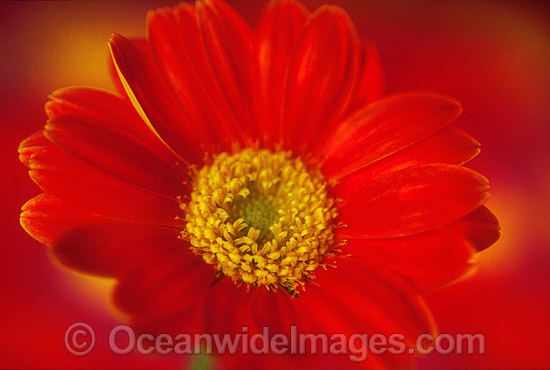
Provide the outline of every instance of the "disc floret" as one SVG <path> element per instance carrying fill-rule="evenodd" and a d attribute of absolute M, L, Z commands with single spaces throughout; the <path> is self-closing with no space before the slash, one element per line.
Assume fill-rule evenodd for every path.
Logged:
<path fill-rule="evenodd" d="M 333 224 L 338 215 L 334 200 L 327 194 L 327 186 L 320 172 L 309 168 L 303 161 L 288 152 L 273 152 L 266 150 L 246 149 L 235 154 L 222 153 L 216 156 L 211 163 L 198 171 L 190 201 L 185 207 L 187 225 L 182 235 L 190 241 L 193 250 L 202 256 L 205 262 L 216 265 L 218 272 L 230 278 L 237 284 L 244 283 L 255 286 L 263 285 L 270 289 L 275 289 L 279 286 L 293 293 L 309 279 L 314 277 L 313 272 L 322 265 L 324 258 L 332 252 L 334 247 Z"/>

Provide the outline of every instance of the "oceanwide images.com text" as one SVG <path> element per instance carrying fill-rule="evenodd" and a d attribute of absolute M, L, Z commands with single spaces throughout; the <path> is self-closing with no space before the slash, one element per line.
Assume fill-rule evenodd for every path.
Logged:
<path fill-rule="evenodd" d="M 353 334 L 349 335 L 337 333 L 330 335 L 322 334 L 300 333 L 297 326 L 291 326 L 289 334 L 271 333 L 270 327 L 263 327 L 261 333 L 250 333 L 248 327 L 242 327 L 240 333 L 232 334 L 190 334 L 182 333 L 174 336 L 167 334 L 154 335 L 145 333 L 137 335 L 130 326 L 120 325 L 115 327 L 109 332 L 108 339 L 110 350 L 119 355 L 127 355 L 135 351 L 143 355 L 159 354 L 164 355 L 174 354 L 179 355 L 204 354 L 253 354 L 298 355 L 315 354 L 348 355 L 350 360 L 356 362 L 366 361 L 369 355 L 383 355 L 387 353 L 395 355 L 410 354 L 428 355 L 432 353 L 445 354 L 453 353 L 471 355 L 485 353 L 485 337 L 481 334 L 440 334 L 436 337 L 428 333 L 419 335 L 411 347 L 403 334 L 397 333 L 388 336 L 381 334 Z M 70 353 L 76 356 L 84 356 L 92 351 L 96 343 L 96 335 L 90 325 L 79 322 L 68 327 L 65 333 L 65 346 Z"/>

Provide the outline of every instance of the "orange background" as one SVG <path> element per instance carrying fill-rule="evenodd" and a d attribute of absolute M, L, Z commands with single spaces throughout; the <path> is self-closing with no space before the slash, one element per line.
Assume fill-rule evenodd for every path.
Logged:
<path fill-rule="evenodd" d="M 330 3 L 343 6 L 354 20 L 361 36 L 376 41 L 386 71 L 388 92 L 417 89 L 438 91 L 456 97 L 464 103 L 465 112 L 455 125 L 467 130 L 482 143 L 482 153 L 469 166 L 487 176 L 492 184 L 490 206 L 501 219 L 503 235 L 497 244 L 479 255 L 479 267 L 475 276 L 425 296 L 442 333 L 483 333 L 486 337 L 487 354 L 478 356 L 432 355 L 419 360 L 419 369 L 549 369 L 550 299 L 550 226 L 550 159 L 548 146 L 550 135 L 550 14 L 543 1 L 383 1 L 334 1 Z M 48 256 L 47 248 L 32 239 L 19 226 L 18 217 L 21 205 L 39 192 L 17 159 L 17 147 L 20 141 L 46 124 L 43 106 L 50 91 L 67 86 L 84 84 L 112 89 L 107 64 L 107 41 L 112 31 L 131 37 L 143 36 L 145 15 L 148 8 L 174 3 L 157 1 L 103 2 L 0 2 L 0 133 L 1 189 L 0 328 L 0 367 L 51 368 L 181 367 L 182 358 L 173 357 L 117 356 L 108 351 L 107 339 L 109 330 L 119 323 L 110 313 L 108 302 L 110 282 L 77 275 L 54 266 Z M 83 321 L 95 328 L 98 340 L 95 351 L 79 359 L 69 354 L 63 344 L 64 331 L 72 322 Z M 262 7 L 263 1 L 229 1 L 253 24 Z M 305 2 L 311 10 L 323 2 L 312 0 Z"/>

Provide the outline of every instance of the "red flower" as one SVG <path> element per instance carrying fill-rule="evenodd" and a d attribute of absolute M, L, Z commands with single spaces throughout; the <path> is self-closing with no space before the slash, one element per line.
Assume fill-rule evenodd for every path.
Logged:
<path fill-rule="evenodd" d="M 251 333 L 266 325 L 275 333 L 287 333 L 294 324 L 304 333 L 403 333 L 410 345 L 419 333 L 435 331 L 433 321 L 419 294 L 451 282 L 471 270 L 473 255 L 498 240 L 498 221 L 484 205 L 489 184 L 484 177 L 461 166 L 479 153 L 479 143 L 459 129 L 448 126 L 461 112 L 460 102 L 435 93 L 414 92 L 382 97 L 382 74 L 373 44 L 361 43 L 347 14 L 341 8 L 325 6 L 310 14 L 298 2 L 285 0 L 269 3 L 255 32 L 232 9 L 220 1 L 203 1 L 149 12 L 147 41 L 129 40 L 115 34 L 110 43 L 113 59 L 125 91 L 120 95 L 92 88 L 69 88 L 55 91 L 45 108 L 50 119 L 44 129 L 21 143 L 20 158 L 43 193 L 24 205 L 20 222 L 30 235 L 52 248 L 54 256 L 68 266 L 88 273 L 114 277 L 119 281 L 113 299 L 139 330 L 199 333 L 239 333 L 247 325 Z M 291 368 L 314 358 L 299 356 L 224 357 L 228 366 L 239 360 L 239 368 Z M 410 364 L 410 358 L 371 356 L 368 365 L 393 368 Z"/>

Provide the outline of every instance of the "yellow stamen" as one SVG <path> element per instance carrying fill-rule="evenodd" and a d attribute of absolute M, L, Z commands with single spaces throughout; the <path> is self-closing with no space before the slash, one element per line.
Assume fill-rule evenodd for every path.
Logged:
<path fill-rule="evenodd" d="M 193 250 L 202 256 L 207 263 L 216 265 L 218 272 L 230 278 L 238 285 L 242 283 L 255 286 L 263 285 L 268 289 L 276 289 L 279 285 L 292 294 L 309 279 L 313 279 L 315 269 L 323 264 L 324 258 L 332 253 L 334 247 L 333 225 L 338 213 L 334 201 L 327 193 L 327 186 L 320 172 L 307 167 L 299 158 L 293 158 L 290 152 L 271 152 L 267 150 L 246 149 L 235 154 L 222 153 L 216 156 L 211 165 L 206 165 L 198 172 L 189 204 L 184 207 L 187 224 L 182 236 L 190 241 Z"/>

